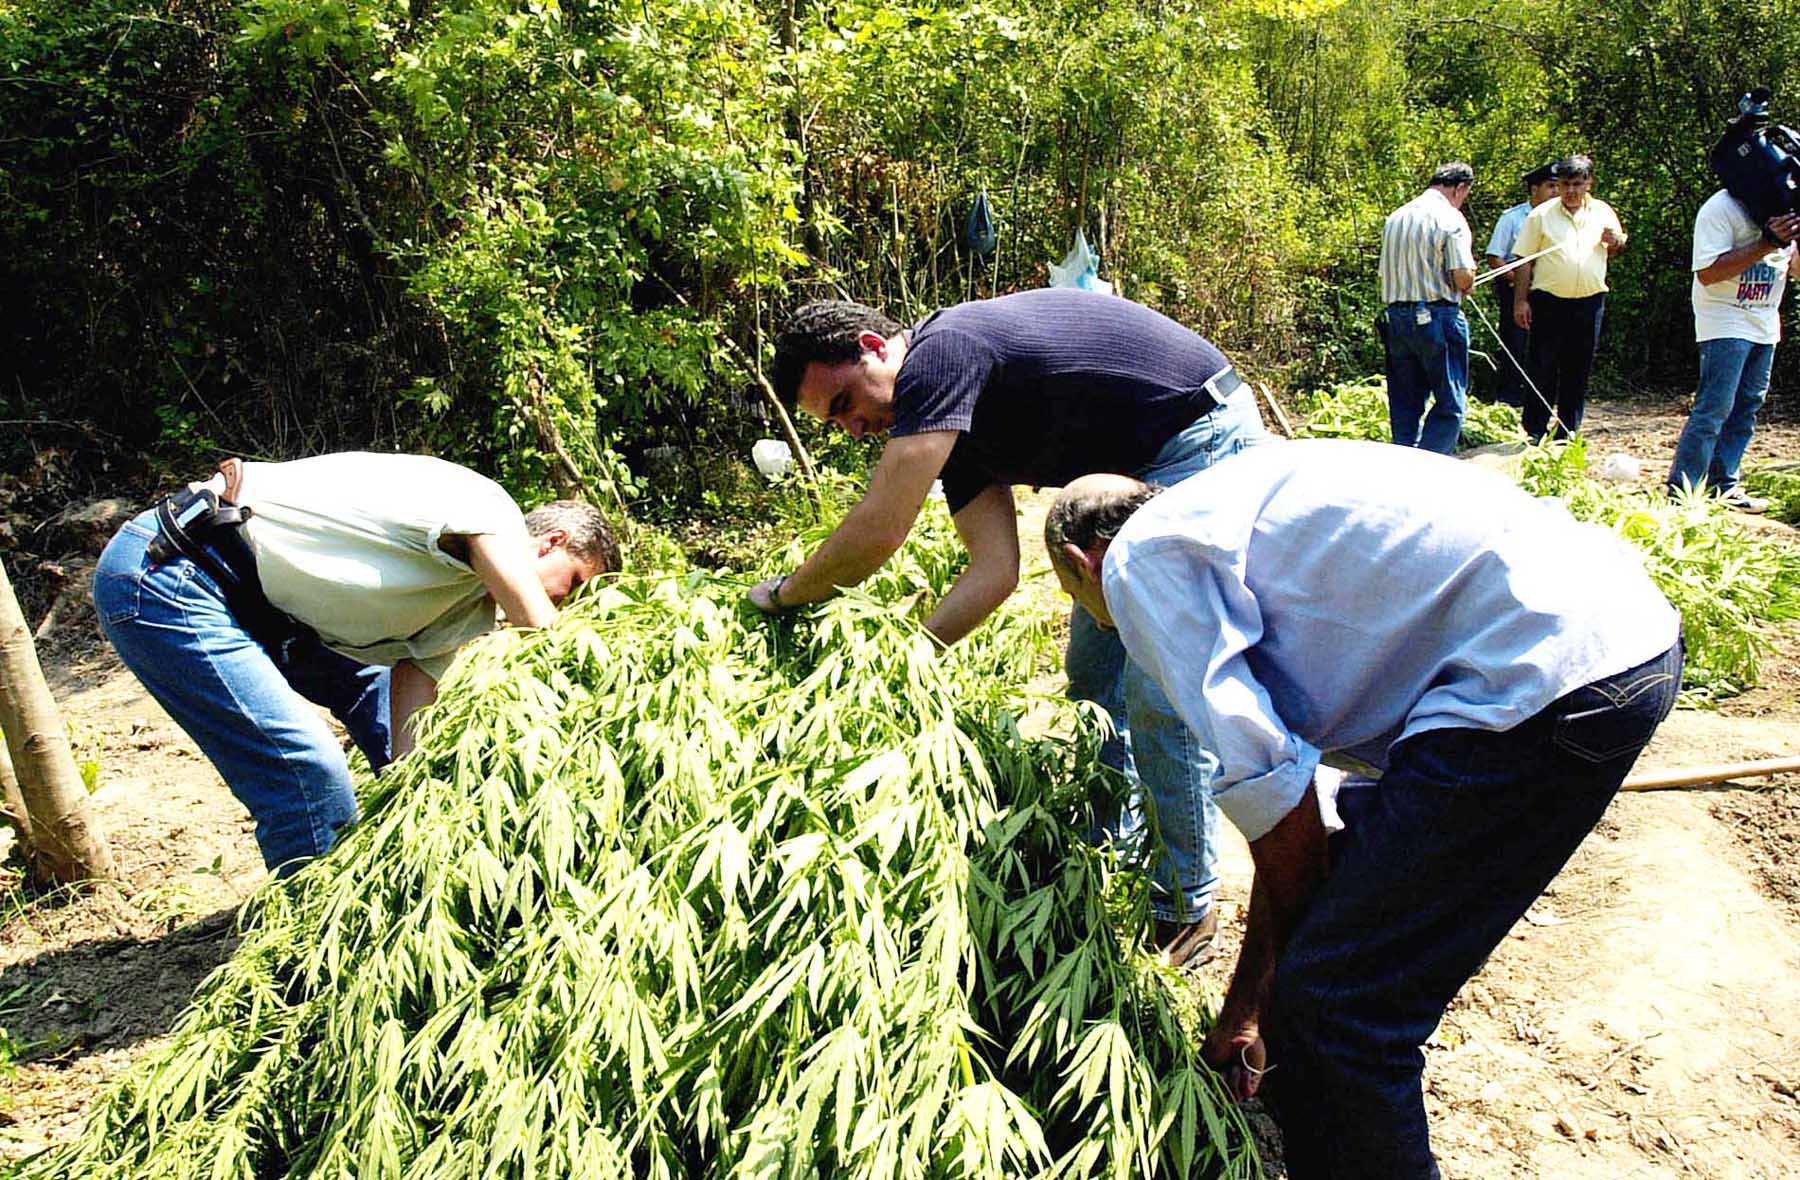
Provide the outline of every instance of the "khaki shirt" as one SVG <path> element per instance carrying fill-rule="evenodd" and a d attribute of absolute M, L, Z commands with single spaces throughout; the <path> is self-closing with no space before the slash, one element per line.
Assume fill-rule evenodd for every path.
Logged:
<path fill-rule="evenodd" d="M 474 569 L 438 546 L 444 534 L 528 536 L 520 510 L 499 484 L 455 464 L 427 456 L 341 453 L 276 464 L 246 463 L 239 500 L 254 513 L 244 527 L 270 604 L 313 628 L 327 646 L 363 663 L 390 665 L 409 658 L 435 678 L 442 676 L 460 645 L 496 627 L 496 607 Z"/>
<path fill-rule="evenodd" d="M 1532 288 L 1562 298 L 1581 298 L 1609 291 L 1606 279 L 1609 254 L 1600 237 L 1607 227 L 1623 237 L 1623 228 L 1610 204 L 1587 195 L 1580 210 L 1572 216 L 1558 197 L 1535 207 L 1527 217 L 1512 248 L 1520 258 L 1554 245 L 1562 248 L 1536 259 L 1532 265 Z"/>

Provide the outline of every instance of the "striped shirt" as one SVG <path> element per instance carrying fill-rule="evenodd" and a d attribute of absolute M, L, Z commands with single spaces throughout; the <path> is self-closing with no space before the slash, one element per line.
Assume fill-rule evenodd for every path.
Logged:
<path fill-rule="evenodd" d="M 1384 224 L 1379 268 L 1381 297 L 1385 303 L 1424 301 L 1460 302 L 1462 297 L 1450 274 L 1459 268 L 1473 271 L 1472 234 L 1464 215 L 1436 188 L 1428 188 L 1418 197 L 1391 213 Z"/>

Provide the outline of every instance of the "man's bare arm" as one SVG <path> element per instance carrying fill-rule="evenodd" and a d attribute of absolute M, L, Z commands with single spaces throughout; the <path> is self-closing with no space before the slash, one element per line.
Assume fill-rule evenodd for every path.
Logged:
<path fill-rule="evenodd" d="M 547 626 L 555 620 L 557 612 L 539 577 L 528 547 L 521 544 L 517 537 L 494 534 L 471 534 L 466 537 L 471 565 L 494 600 L 503 611 L 509 624 L 534 627 Z"/>
<path fill-rule="evenodd" d="M 877 570 L 904 541 L 960 433 L 953 431 L 937 431 L 893 439 L 887 444 L 873 474 L 868 492 L 817 550 L 780 585 L 780 607 L 788 608 L 824 599 L 841 586 L 857 585 Z M 767 599 L 774 583 L 764 583 L 752 589 L 751 600 L 759 609 L 770 610 L 776 605 Z"/>
<path fill-rule="evenodd" d="M 1011 488 L 1004 485 L 991 485 L 956 513 L 953 522 L 970 556 L 970 564 L 924 624 L 945 645 L 955 643 L 970 632 L 1012 593 L 1018 582 L 1020 563 L 1017 520 Z"/>
<path fill-rule="evenodd" d="M 1276 826 L 1249 846 L 1255 865 L 1250 908 L 1238 963 L 1215 1025 L 1202 1048 L 1202 1057 L 1225 1073 L 1237 1097 L 1248 1097 L 1256 1091 L 1257 1076 L 1243 1069 L 1246 1060 L 1255 1067 L 1260 1064 L 1262 1019 L 1268 1007 L 1279 957 L 1327 868 L 1327 843 L 1314 786 Z"/>
<path fill-rule="evenodd" d="M 1534 263 L 1526 262 L 1515 270 L 1512 274 L 1514 297 L 1513 313 L 1515 322 L 1520 328 L 1529 330 L 1531 326 L 1531 312 L 1529 300 Z"/>
<path fill-rule="evenodd" d="M 1696 277 L 1703 284 L 1710 284 L 1737 277 L 1777 248 L 1766 240 L 1760 239 L 1720 255 L 1705 267 L 1695 270 Z M 1784 243 L 1792 242 L 1800 230 L 1800 214 L 1783 214 L 1769 219 L 1768 230 Z"/>
<path fill-rule="evenodd" d="M 390 682 L 390 746 L 392 758 L 398 759 L 414 748 L 414 738 L 409 725 L 411 716 L 419 709 L 436 700 L 437 682 L 421 668 L 410 660 L 402 660 L 393 667 Z"/>

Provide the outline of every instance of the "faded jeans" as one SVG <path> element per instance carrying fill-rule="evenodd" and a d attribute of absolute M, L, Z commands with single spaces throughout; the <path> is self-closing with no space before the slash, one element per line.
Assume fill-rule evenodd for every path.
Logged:
<path fill-rule="evenodd" d="M 1466 408 L 1470 338 L 1467 321 L 1458 304 L 1443 301 L 1394 303 L 1387 306 L 1386 364 L 1392 442 L 1452 456 L 1456 449 Z M 1427 320 L 1423 325 L 1416 321 L 1422 308 Z M 1429 413 L 1424 412 L 1427 398 L 1432 399 Z"/>
<path fill-rule="evenodd" d="M 1668 487 L 1727 492 L 1738 485 L 1742 460 L 1753 435 L 1755 418 L 1767 396 L 1775 346 L 1737 338 L 1718 338 L 1701 342 L 1698 388 L 1690 415 L 1681 433 L 1667 478 Z"/>
<path fill-rule="evenodd" d="M 1281 1126 L 1290 1180 L 1436 1180 L 1422 1093 L 1422 1047 L 1453 997 L 1547 886 L 1600 818 L 1644 745 L 1676 701 L 1683 656 L 1679 643 L 1659 657 L 1571 692 L 1509 731 L 1436 728 L 1397 744 L 1380 782 L 1340 791 L 1337 805 L 1346 827 L 1330 838 L 1329 874 L 1309 903 L 1280 957 L 1270 1007 L 1263 1022 L 1271 1071 L 1264 1091 Z"/>
<path fill-rule="evenodd" d="M 94 598 L 103 628 L 123 662 L 206 755 L 256 822 L 256 837 L 267 868 L 283 876 L 330 849 L 339 829 L 356 817 L 356 801 L 345 755 L 313 704 L 327 708 L 341 722 L 377 772 L 389 762 L 389 669 L 360 664 L 309 638 L 287 645 L 278 660 L 247 633 L 230 611 L 216 582 L 185 556 L 152 566 L 145 550 L 157 532 L 154 509 L 127 523 L 106 547 L 95 574 Z"/>
<path fill-rule="evenodd" d="M 1102 629 L 1083 607 L 1072 610 L 1066 661 L 1070 697 L 1099 704 L 1110 716 L 1116 733 L 1103 749 L 1103 760 L 1125 773 L 1133 785 L 1132 803 L 1102 835 L 1114 841 L 1127 859 L 1136 859 L 1151 870 L 1156 887 L 1151 908 L 1157 918 L 1194 923 L 1209 913 L 1218 886 L 1217 853 L 1219 814 L 1210 789 L 1219 763 L 1199 742 L 1149 675 L 1128 659 L 1117 632 Z M 1221 404 L 1171 439 L 1148 465 L 1132 475 L 1168 487 L 1251 445 L 1268 440 L 1250 387 L 1246 382 Z M 1150 856 L 1141 801 L 1145 793 L 1152 800 L 1163 855 Z"/>

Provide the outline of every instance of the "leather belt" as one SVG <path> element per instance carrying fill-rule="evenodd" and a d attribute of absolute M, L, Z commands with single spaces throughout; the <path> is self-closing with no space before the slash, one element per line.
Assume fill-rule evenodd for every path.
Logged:
<path fill-rule="evenodd" d="M 151 565 L 162 565 L 181 556 L 191 561 L 216 583 L 234 617 L 273 658 L 284 660 L 289 646 L 299 640 L 317 638 L 311 629 L 271 605 L 261 585 L 254 556 L 240 529 L 253 510 L 224 501 L 210 487 L 196 486 L 165 498 L 156 508 L 158 532 L 146 549 Z"/>

